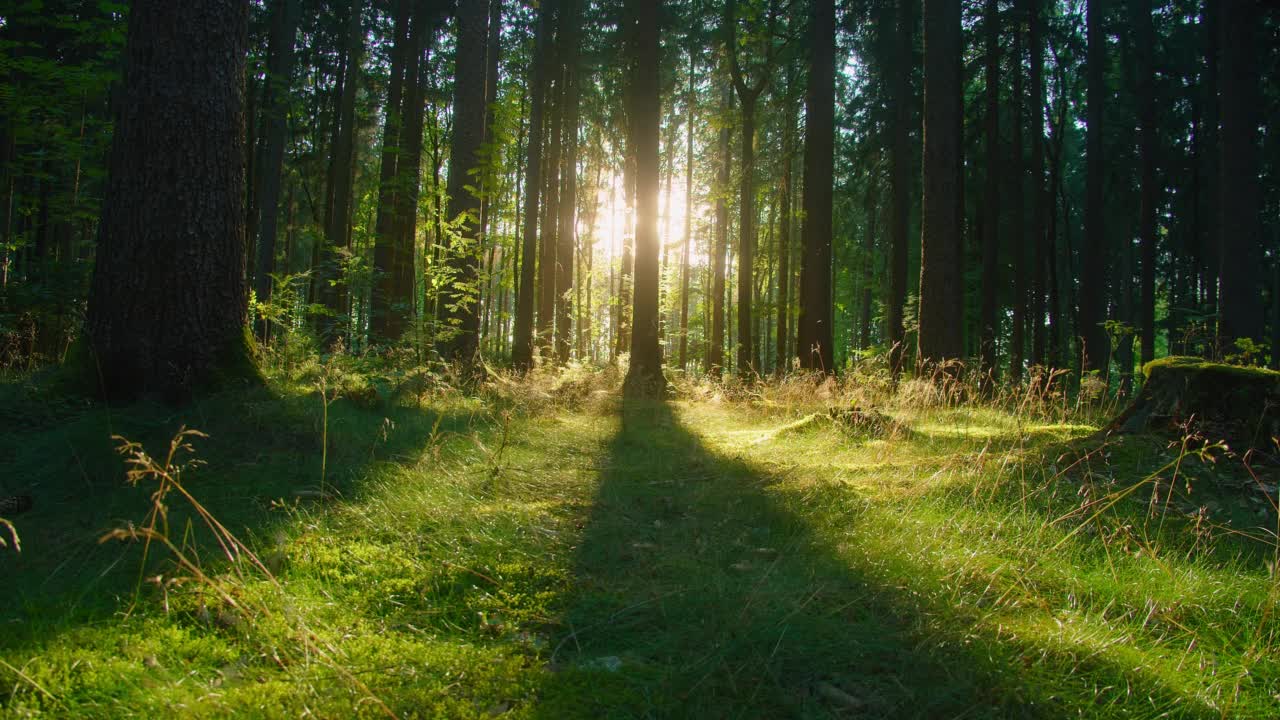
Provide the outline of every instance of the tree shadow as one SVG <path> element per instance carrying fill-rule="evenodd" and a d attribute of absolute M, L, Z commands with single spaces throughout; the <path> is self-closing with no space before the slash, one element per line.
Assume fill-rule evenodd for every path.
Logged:
<path fill-rule="evenodd" d="M 940 628 L 936 604 L 909 584 L 891 584 L 849 564 L 814 527 L 819 521 L 834 526 L 859 522 L 863 504 L 846 486 L 797 488 L 748 463 L 709 451 L 666 404 L 623 404 L 619 430 L 609 443 L 591 514 L 575 552 L 573 589 L 550 643 L 548 679 L 539 692 L 534 717 L 967 717 L 1077 717 L 1081 709 L 1062 700 L 1040 670 L 1039 683 L 1025 678 L 1039 648 L 990 637 L 980 628 Z M 1208 708 L 1151 678 L 1111 666 L 1096 655 L 1080 663 L 1122 681 L 1146 708 L 1172 709 L 1175 716 L 1209 716 Z"/>
<path fill-rule="evenodd" d="M 286 392 L 270 386 L 223 392 L 200 399 L 181 409 L 143 401 L 123 408 L 96 404 L 78 406 L 58 399 L 43 411 L 28 399 L 15 402 L 10 413 L 0 413 L 0 494 L 23 492 L 34 496 L 33 510 L 13 519 L 21 536 L 22 552 L 0 551 L 0 651 L 22 653 L 53 641 L 59 635 L 115 617 L 132 602 L 140 577 L 172 569 L 171 555 L 157 548 L 143 569 L 141 543 L 98 540 L 108 531 L 141 524 L 150 507 L 154 484 L 131 487 L 123 480 L 126 467 L 114 435 L 142 443 L 151 457 L 162 460 L 172 437 L 182 427 L 198 429 L 208 436 L 191 439 L 195 454 L 177 458 L 201 462 L 182 478 L 187 488 L 228 530 L 259 552 L 272 547 L 277 533 L 298 519 L 298 511 L 317 512 L 361 500 L 375 465 L 416 462 L 434 440 L 464 434 L 489 420 L 479 412 L 398 405 L 371 406 L 342 399 L 331 402 L 325 414 L 319 393 Z M 192 556 L 217 563 L 220 554 L 211 534 L 182 500 L 170 498 L 169 530 L 174 543 L 196 547 Z M 143 601 L 159 600 L 153 586 L 143 585 Z"/>

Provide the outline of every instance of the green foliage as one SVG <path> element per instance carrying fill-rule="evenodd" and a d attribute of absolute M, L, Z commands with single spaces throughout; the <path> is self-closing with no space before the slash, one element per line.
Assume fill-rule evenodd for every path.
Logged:
<path fill-rule="evenodd" d="M 18 522 L 25 546 L 0 604 L 3 712 L 64 717 L 131 717 L 181 705 L 186 713 L 264 717 L 380 715 L 455 717 L 717 716 L 734 711 L 772 716 L 979 716 L 1265 717 L 1274 704 L 1280 646 L 1266 623 L 1275 599 L 1274 542 L 1255 529 L 1276 522 L 1268 494 L 1210 444 L 1167 447 L 1142 437 L 1099 445 L 1065 402 L 998 398 L 992 405 L 952 404 L 923 380 L 889 381 L 887 369 L 867 363 L 850 382 L 759 384 L 741 400 L 681 379 L 679 403 L 618 404 L 619 373 L 537 371 L 523 384 L 497 374 L 471 400 L 444 384 L 414 384 L 406 371 L 339 354 L 269 367 L 271 386 L 216 395 L 181 413 L 143 404 L 124 410 L 53 404 L 35 386 L 1 385 L 0 484 L 22 477 L 39 499 Z M 199 507 L 126 485 L 111 431 L 155 448 L 196 418 L 208 436 L 192 443 L 203 464 L 177 476 L 163 457 L 134 464 L 140 480 L 174 477 Z M 97 544 L 98 527 L 121 527 L 120 538 L 145 535 L 148 507 L 189 564 L 155 553 L 142 564 L 142 544 Z M 853 405 L 904 430 L 885 435 L 851 432 L 839 422 Z M 141 566 L 146 579 L 133 612 L 123 615 Z"/>

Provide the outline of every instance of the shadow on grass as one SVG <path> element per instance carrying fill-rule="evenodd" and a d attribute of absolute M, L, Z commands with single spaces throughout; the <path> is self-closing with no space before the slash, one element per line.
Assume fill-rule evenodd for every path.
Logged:
<path fill-rule="evenodd" d="M 999 642 L 970 627 L 930 631 L 938 612 L 907 583 L 892 588 L 843 561 L 817 527 L 857 523 L 865 504 L 845 486 L 797 489 L 744 462 L 710 453 L 665 404 L 623 405 L 620 429 L 611 441 L 592 510 L 576 552 L 574 589 L 549 650 L 550 674 L 533 715 L 548 718 L 579 717 L 1075 717 L 1098 708 L 1068 707 L 1051 684 L 1022 678 L 1037 649 Z M 1096 658 L 1079 660 L 1095 672 L 1119 681 L 1153 716 L 1165 708 L 1182 717 L 1208 716 L 1208 710 L 1152 680 L 1144 682 Z"/>
<path fill-rule="evenodd" d="M 11 386 L 0 388 L 0 435 L 0 493 L 30 493 L 34 498 L 33 510 L 13 519 L 22 539 L 22 553 L 0 549 L 0 654 L 23 655 L 78 627 L 105 622 L 129 606 L 139 579 L 141 544 L 97 541 L 105 532 L 143 521 L 149 509 L 154 486 L 129 487 L 124 480 L 125 466 L 113 434 L 142 443 L 151 455 L 162 458 L 174 434 L 183 426 L 205 432 L 209 437 L 192 439 L 196 457 L 205 464 L 183 478 L 188 488 L 226 528 L 254 548 L 271 547 L 276 530 L 297 517 L 281 507 L 357 502 L 372 468 L 379 463 L 414 462 L 433 439 L 465 432 L 482 420 L 479 411 L 400 407 L 363 408 L 341 399 L 329 404 L 327 426 L 319 393 L 270 387 L 221 392 L 180 409 L 144 402 L 121 408 L 71 403 L 54 397 L 49 403 Z M 211 537 L 197 520 L 193 525 L 199 555 L 206 562 L 219 560 Z M 192 513 L 176 498 L 170 510 L 171 535 L 178 541 Z M 149 572 L 169 567 L 169 557 L 163 550 L 152 553 Z M 323 488 L 321 482 L 322 437 L 327 436 L 328 451 Z M 144 585 L 141 598 L 156 601 L 156 591 Z"/>

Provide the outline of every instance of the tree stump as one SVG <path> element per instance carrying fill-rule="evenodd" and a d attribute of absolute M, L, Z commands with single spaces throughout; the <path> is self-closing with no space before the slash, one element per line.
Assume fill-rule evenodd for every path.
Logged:
<path fill-rule="evenodd" d="M 1111 422 L 1107 429 L 1120 433 L 1163 432 L 1180 432 L 1186 423 L 1193 420 L 1195 428 L 1211 440 L 1224 440 L 1237 449 L 1256 448 L 1269 450 L 1273 448 L 1272 437 L 1280 436 L 1280 372 L 1259 368 L 1235 366 L 1209 362 L 1200 358 L 1175 356 L 1149 362 L 1143 369 L 1145 381 L 1141 391 L 1129 407 Z"/>

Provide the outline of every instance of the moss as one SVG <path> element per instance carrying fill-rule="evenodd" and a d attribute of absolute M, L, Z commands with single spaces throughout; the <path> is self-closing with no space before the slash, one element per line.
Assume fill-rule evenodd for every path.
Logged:
<path fill-rule="evenodd" d="M 203 392 L 219 390 L 236 383 L 247 383 L 251 385 L 260 385 L 265 383 L 265 378 L 257 362 L 258 356 L 256 340 L 251 328 L 246 323 L 237 337 L 227 344 L 213 366 L 208 372 L 207 379 L 198 389 Z"/>
<path fill-rule="evenodd" d="M 1144 378 L 1150 378 L 1155 371 L 1176 370 L 1181 372 L 1196 373 L 1210 372 L 1223 374 L 1244 379 L 1271 380 L 1280 380 L 1280 372 L 1258 367 L 1233 365 L 1208 361 L 1202 358 L 1190 356 L 1170 356 L 1148 362 L 1143 368 Z"/>

